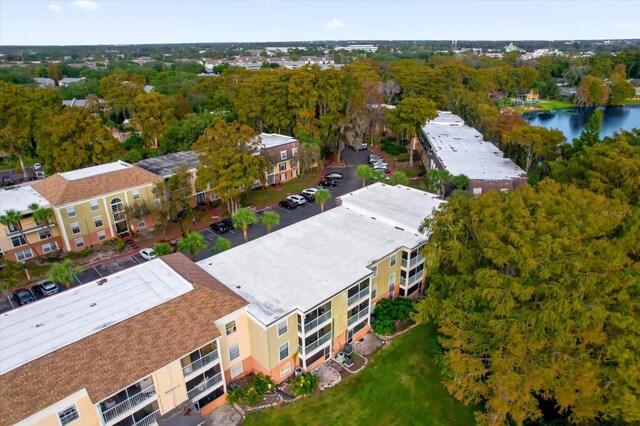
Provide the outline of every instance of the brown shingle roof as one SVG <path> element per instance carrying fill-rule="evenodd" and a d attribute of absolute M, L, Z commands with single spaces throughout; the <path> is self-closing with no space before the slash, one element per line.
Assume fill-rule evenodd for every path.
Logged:
<path fill-rule="evenodd" d="M 92 401 L 96 403 L 210 341 L 221 335 L 212 322 L 249 304 L 180 253 L 164 256 L 163 261 L 193 285 L 194 289 L 183 295 L 64 347 L 0 376 L 0 424 L 7 425 L 17 422 L 86 387 Z"/>
<path fill-rule="evenodd" d="M 160 176 L 136 166 L 131 166 L 130 168 L 114 171 L 76 180 L 69 181 L 59 174 L 56 174 L 33 184 L 32 187 L 54 206 L 91 198 L 105 194 L 156 182 L 162 180 Z"/>

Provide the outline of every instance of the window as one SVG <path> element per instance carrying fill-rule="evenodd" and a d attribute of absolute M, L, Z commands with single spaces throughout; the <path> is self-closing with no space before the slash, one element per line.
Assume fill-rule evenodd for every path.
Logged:
<path fill-rule="evenodd" d="M 396 265 L 397 261 L 397 253 L 390 257 L 390 267 L 392 267 Z"/>
<path fill-rule="evenodd" d="M 473 194 L 476 195 L 481 195 L 482 193 L 482 188 L 480 187 L 476 188 L 473 188 Z"/>
<path fill-rule="evenodd" d="M 377 265 L 371 268 L 372 272 L 372 277 L 376 278 L 375 277 L 377 276 L 377 272 L 378 270 Z"/>
<path fill-rule="evenodd" d="M 72 234 L 79 234 L 80 232 L 80 230 L 79 223 L 75 222 L 77 223 L 71 223 L 70 226 Z"/>
<path fill-rule="evenodd" d="M 225 325 L 226 335 L 230 335 L 236 332 L 237 330 L 236 320 L 230 322 Z"/>
<path fill-rule="evenodd" d="M 40 230 L 38 234 L 40 239 L 41 240 L 46 239 L 51 237 L 52 235 L 51 231 L 48 229 L 42 229 L 44 230 Z"/>
<path fill-rule="evenodd" d="M 138 190 L 134 190 L 133 192 L 132 190 L 132 198 L 135 200 L 140 198 L 140 195 Z"/>
<path fill-rule="evenodd" d="M 95 201 L 91 201 L 90 204 L 91 211 L 95 211 L 98 210 L 99 206 L 98 207 L 98 202 L 94 200 Z"/>
<path fill-rule="evenodd" d="M 17 223 L 9 223 L 8 226 L 10 232 L 14 232 L 18 230 L 21 230 L 22 228 L 21 224 L 19 222 Z"/>
<path fill-rule="evenodd" d="M 229 357 L 230 361 L 232 361 L 240 357 L 240 350 L 239 343 L 237 343 L 229 347 Z"/>
<path fill-rule="evenodd" d="M 281 378 L 285 378 L 290 372 L 291 370 L 291 366 L 290 362 L 288 362 L 280 368 L 280 376 Z"/>
<path fill-rule="evenodd" d="M 99 240 L 101 241 L 105 239 L 106 238 L 106 234 L 105 231 L 99 231 L 97 234 Z"/>
<path fill-rule="evenodd" d="M 390 273 L 388 277 L 388 286 L 390 290 L 394 288 L 395 282 L 395 273 Z"/>
<path fill-rule="evenodd" d="M 22 261 L 31 258 L 33 255 L 31 250 L 30 248 L 22 251 L 20 251 L 15 253 L 17 261 Z"/>
<path fill-rule="evenodd" d="M 243 367 L 241 363 L 240 363 L 231 368 L 231 376 L 232 378 L 237 376 L 241 374 L 243 371 Z"/>
<path fill-rule="evenodd" d="M 295 157 L 298 153 L 298 149 L 299 148 L 295 147 L 293 148 L 292 149 L 292 156 Z"/>
<path fill-rule="evenodd" d="M 281 162 L 283 163 L 279 163 L 279 171 L 282 172 L 286 170 L 286 162 Z"/>
<path fill-rule="evenodd" d="M 72 406 L 67 408 L 57 413 L 61 424 L 63 426 L 71 423 L 79 419 L 79 415 L 78 413 L 75 405 Z"/>
<path fill-rule="evenodd" d="M 67 207 L 66 209 L 67 215 L 69 218 L 77 216 L 76 215 L 75 207 L 71 206 L 73 207 Z"/>
<path fill-rule="evenodd" d="M 289 355 L 289 342 L 287 342 L 285 343 L 279 347 L 279 360 L 282 361 L 288 357 Z"/>
<path fill-rule="evenodd" d="M 11 239 L 13 247 L 18 247 L 24 245 L 28 244 L 27 243 L 26 239 L 21 235 L 17 235 L 19 236 L 12 237 Z"/>
<path fill-rule="evenodd" d="M 139 220 L 138 218 L 138 227 L 141 228 L 145 226 L 145 222 L 144 218 L 140 218 Z"/>
<path fill-rule="evenodd" d="M 103 222 L 101 216 L 97 216 L 93 218 L 95 227 L 98 228 L 103 226 Z"/>
<path fill-rule="evenodd" d="M 280 152 L 280 156 L 281 160 L 286 160 L 287 158 L 287 151 L 285 150 Z"/>
<path fill-rule="evenodd" d="M 43 243 L 42 248 L 44 253 L 48 253 L 57 249 L 57 246 L 55 242 L 52 242 L 44 244 Z"/>
<path fill-rule="evenodd" d="M 282 336 L 283 334 L 287 333 L 288 329 L 288 325 L 287 320 L 283 320 L 285 321 L 280 322 L 277 327 L 278 327 L 278 337 Z"/>
<path fill-rule="evenodd" d="M 74 242 L 77 248 L 81 248 L 84 247 L 84 241 L 82 237 L 75 239 Z"/>

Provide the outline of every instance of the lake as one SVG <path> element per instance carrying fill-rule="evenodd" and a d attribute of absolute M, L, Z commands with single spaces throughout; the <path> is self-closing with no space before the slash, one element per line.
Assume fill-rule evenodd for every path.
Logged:
<path fill-rule="evenodd" d="M 561 109 L 539 112 L 528 112 L 523 114 L 523 118 L 527 119 L 531 125 L 557 129 L 563 132 L 569 142 L 578 137 L 587 121 L 596 109 L 596 107 L 576 107 L 574 108 Z M 621 106 L 617 107 L 597 107 L 604 111 L 603 121 L 601 129 L 601 136 L 611 136 L 613 133 L 622 129 L 627 130 L 634 128 L 640 128 L 640 107 L 636 106 Z"/>

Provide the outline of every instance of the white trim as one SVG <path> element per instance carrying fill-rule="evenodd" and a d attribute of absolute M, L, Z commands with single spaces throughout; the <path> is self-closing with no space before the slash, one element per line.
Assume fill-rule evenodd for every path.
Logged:
<path fill-rule="evenodd" d="M 59 224 L 62 224 L 59 227 L 61 234 L 61 236 L 66 247 L 67 251 L 71 251 L 71 244 L 68 238 L 67 232 L 66 231 L 66 227 L 64 226 L 65 222 L 62 220 L 62 216 L 59 208 L 54 208 L 54 214 L 55 214 Z"/>
<path fill-rule="evenodd" d="M 241 357 L 240 342 L 236 342 L 228 347 L 228 354 L 229 362 L 231 362 Z M 231 349 L 235 347 L 236 345 L 238 349 L 238 356 L 232 358 Z"/>
<path fill-rule="evenodd" d="M 236 320 L 235 319 L 231 321 L 228 321 L 230 322 L 224 324 L 225 331 L 225 335 L 228 336 L 235 334 L 238 330 L 238 325 Z M 233 331 L 229 332 L 229 329 L 226 327 L 231 324 L 232 324 L 233 322 Z"/>
<path fill-rule="evenodd" d="M 75 403 L 61 410 L 57 411 L 57 415 L 58 421 L 60 425 L 63 425 L 62 420 L 60 414 L 65 411 L 70 409 L 74 410 L 77 416 L 78 417 L 69 422 L 64 424 L 65 425 L 71 424 L 81 419 L 80 413 L 78 409 L 76 404 Z"/>
<path fill-rule="evenodd" d="M 281 379 L 283 379 L 288 376 L 291 372 L 291 364 L 292 363 L 288 362 L 287 363 L 281 366 L 280 369 L 279 374 Z M 286 366 L 286 371 L 282 371 L 285 369 Z"/>
<path fill-rule="evenodd" d="M 285 318 L 284 320 L 277 323 L 276 325 L 277 329 L 277 333 L 278 337 L 280 337 L 288 332 L 288 318 Z M 284 322 L 285 327 L 285 329 L 281 334 L 280 329 L 280 325 L 283 324 Z"/>
<path fill-rule="evenodd" d="M 278 347 L 279 357 L 279 362 L 281 362 L 288 358 L 290 354 L 289 342 L 288 341 Z M 287 353 L 284 358 L 281 357 L 281 353 L 284 346 L 286 346 L 287 352 Z"/>
<path fill-rule="evenodd" d="M 57 412 L 66 408 L 73 404 L 77 406 L 80 399 L 85 398 L 90 399 L 85 388 L 84 388 L 48 406 L 48 407 L 16 423 L 15 426 L 30 426 L 36 424 L 38 424 Z M 94 412 L 98 421 L 99 421 L 99 415 L 96 409 Z M 78 409 L 78 413 L 82 416 L 82 413 Z"/>
<path fill-rule="evenodd" d="M 112 213 L 108 207 L 106 201 L 106 197 L 102 197 L 103 204 L 105 212 L 109 226 L 109 230 L 112 238 L 115 236 L 114 233 L 113 225 L 111 219 L 111 215 Z"/>
<path fill-rule="evenodd" d="M 136 189 L 141 189 L 149 186 L 153 187 L 154 183 L 149 183 L 131 188 L 121 189 L 105 194 L 96 195 L 96 196 L 88 198 L 77 200 L 65 204 L 64 203 L 55 207 L 64 208 L 67 206 L 77 205 L 77 204 L 89 202 L 92 200 L 98 200 L 101 198 L 105 198 L 114 196 L 120 194 L 124 194 L 124 197 L 127 198 L 127 192 Z"/>

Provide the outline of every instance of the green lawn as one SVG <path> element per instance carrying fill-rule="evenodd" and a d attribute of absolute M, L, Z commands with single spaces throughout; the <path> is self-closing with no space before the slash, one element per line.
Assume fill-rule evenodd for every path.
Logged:
<path fill-rule="evenodd" d="M 640 105 L 640 99 L 627 99 L 626 101 L 625 99 L 624 105 Z"/>
<path fill-rule="evenodd" d="M 304 189 L 317 186 L 320 179 L 320 171 L 306 174 L 303 179 L 297 178 L 283 184 L 280 190 L 270 187 L 264 188 L 264 187 L 255 189 L 248 192 L 245 199 L 245 203 L 249 206 L 260 208 L 266 205 L 278 202 L 285 198 L 288 193 L 293 194 L 299 193 Z"/>
<path fill-rule="evenodd" d="M 473 425 L 474 421 L 471 408 L 466 406 L 452 398 L 440 384 L 440 376 L 430 355 L 431 343 L 434 333 L 434 326 L 421 325 L 410 332 L 396 339 L 377 353 L 367 367 L 358 374 L 349 378 L 335 387 L 306 399 L 284 406 L 250 414 L 244 424 L 255 425 L 367 425 Z"/>
<path fill-rule="evenodd" d="M 550 100 L 548 101 L 540 101 L 536 103 L 536 106 L 541 108 L 541 110 L 552 110 L 564 108 L 569 108 L 577 106 L 572 103 L 558 100 Z"/>

